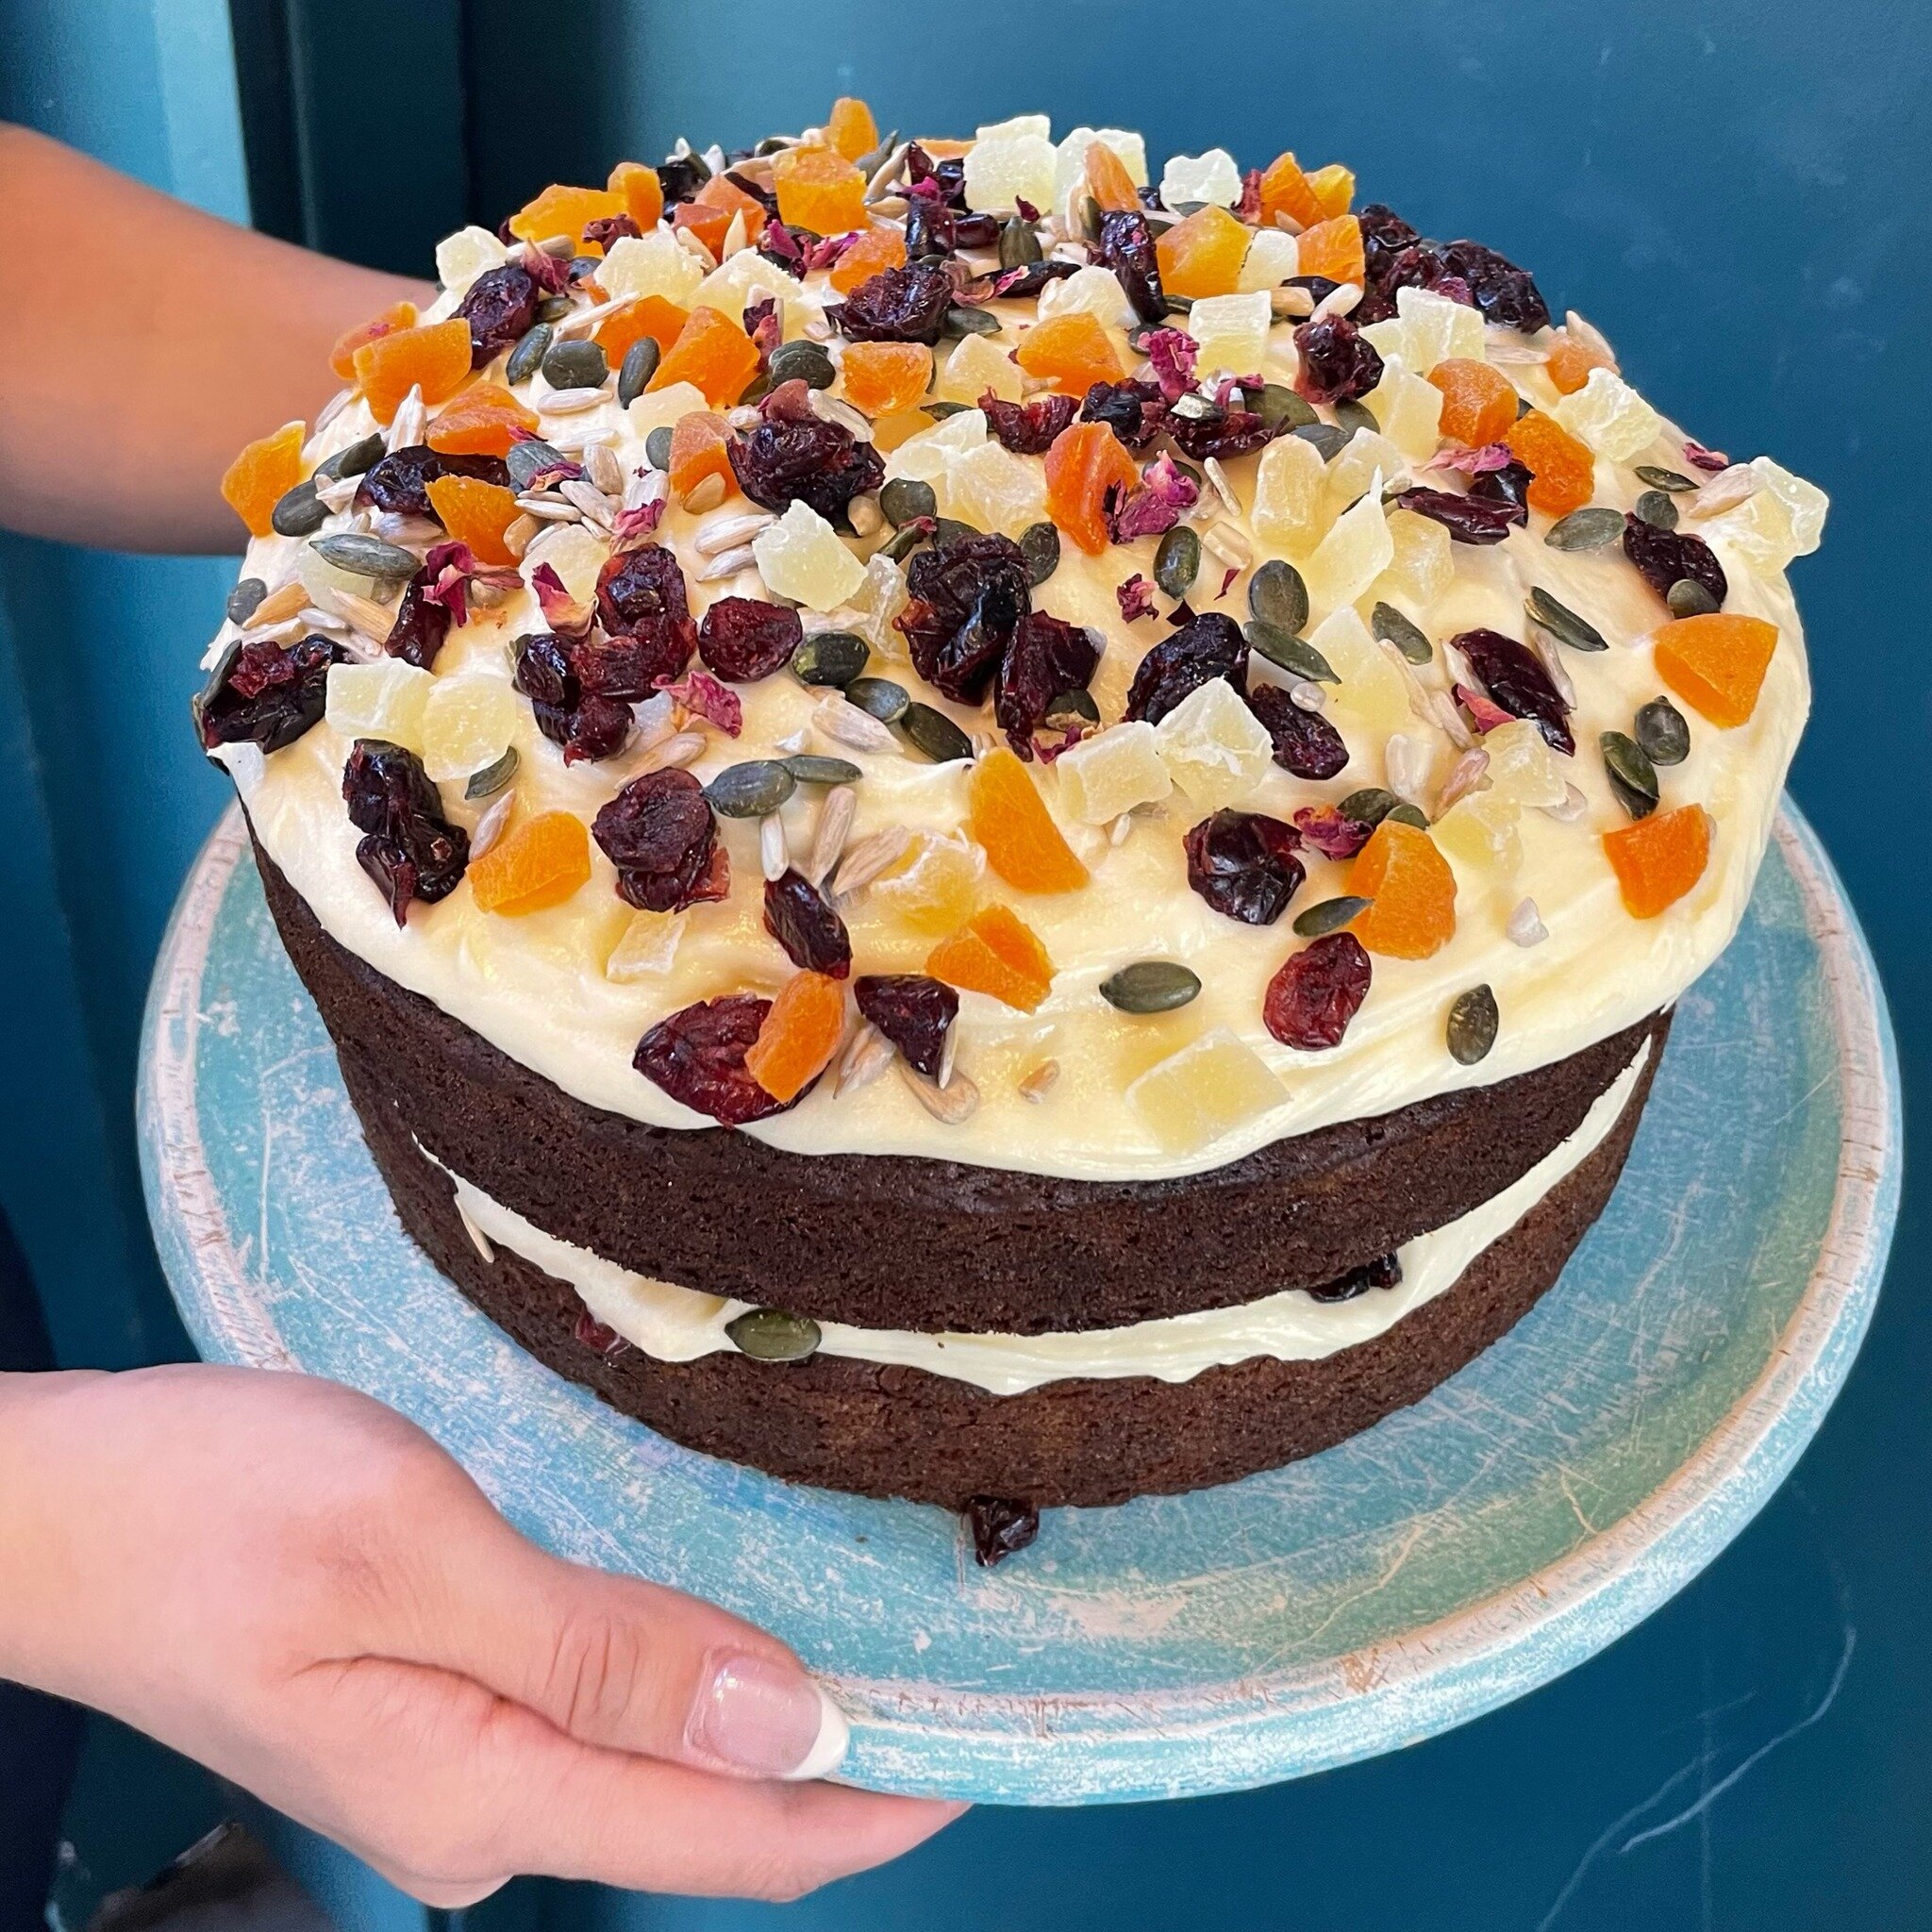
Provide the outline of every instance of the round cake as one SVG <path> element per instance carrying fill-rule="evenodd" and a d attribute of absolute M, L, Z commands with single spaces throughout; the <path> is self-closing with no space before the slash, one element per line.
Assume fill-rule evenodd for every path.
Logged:
<path fill-rule="evenodd" d="M 1819 541 L 1824 497 L 1766 457 L 1740 463 L 1685 437 L 1627 385 L 1603 335 L 1491 247 L 1425 238 L 1336 167 L 1175 155 L 1153 178 L 1140 135 L 1016 118 L 960 140 L 883 138 L 864 104 L 841 100 L 824 127 L 547 189 L 502 226 L 448 238 L 431 307 L 398 306 L 337 344 L 338 398 L 242 452 L 224 486 L 253 539 L 194 708 L 204 744 L 236 780 L 276 925 L 336 1043 L 343 1077 L 404 1226 L 456 1286 L 534 1356 L 677 1441 L 796 1480 L 967 1508 L 988 1561 L 1026 1541 L 1042 1505 L 1107 1503 L 1224 1481 L 1324 1448 L 1423 1396 L 1505 1333 L 1550 1287 L 1618 1181 L 1682 991 L 1729 942 L 1748 900 L 1809 696 L 1786 565 Z"/>

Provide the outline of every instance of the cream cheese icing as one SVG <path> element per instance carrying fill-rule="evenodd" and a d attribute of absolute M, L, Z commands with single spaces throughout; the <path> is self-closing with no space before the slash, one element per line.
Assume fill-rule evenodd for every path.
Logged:
<path fill-rule="evenodd" d="M 1308 1056 L 1276 1044 L 1261 1024 L 1263 989 L 1296 943 L 1283 925 L 1253 929 L 1215 913 L 1186 884 L 1179 834 L 1204 812 L 1181 794 L 1125 826 L 1124 842 L 1057 814 L 1094 881 L 1077 894 L 1008 893 L 1058 969 L 1051 996 L 1031 1015 L 962 994 L 957 1058 L 982 1099 L 964 1123 L 941 1123 L 895 1079 L 835 1094 L 827 1078 L 794 1109 L 742 1130 L 791 1152 L 913 1155 L 1083 1178 L 1148 1178 L 1208 1171 L 1279 1139 L 1551 1064 L 1672 1002 L 1729 942 L 1746 905 L 1810 695 L 1800 626 L 1784 575 L 1714 519 L 1701 525 L 1731 578 L 1726 608 L 1772 621 L 1781 635 L 1753 717 L 1728 731 L 1692 717 L 1690 756 L 1667 774 L 1667 803 L 1699 802 L 1714 821 L 1711 862 L 1692 893 L 1657 918 L 1639 923 L 1625 912 L 1597 834 L 1626 823 L 1593 745 L 1661 691 L 1651 641 L 1662 607 L 1618 553 L 1561 553 L 1523 528 L 1491 549 L 1456 546 L 1454 582 L 1429 608 L 1405 607 L 1433 638 L 1484 625 L 1521 637 L 1525 593 L 1539 586 L 1585 614 L 1610 641 L 1607 652 L 1561 654 L 1577 698 L 1571 721 L 1579 755 L 1561 763 L 1584 808 L 1570 823 L 1526 809 L 1514 874 L 1456 858 L 1458 924 L 1448 945 L 1423 963 L 1377 958 L 1373 992 L 1336 1050 Z M 633 920 L 599 851 L 588 884 L 562 907 L 513 920 L 480 911 L 465 887 L 398 927 L 357 862 L 340 782 L 351 741 L 325 722 L 269 758 L 227 754 L 258 839 L 333 939 L 580 1100 L 661 1126 L 709 1126 L 631 1068 L 637 1039 L 667 1012 L 728 991 L 774 991 L 791 969 L 761 926 L 757 824 L 721 822 L 738 889 L 724 905 L 693 908 L 664 931 L 662 969 L 614 981 L 605 965 Z M 863 768 L 853 839 L 891 826 L 957 838 L 965 817 L 965 764 L 933 766 L 902 747 L 866 754 L 825 737 L 813 716 L 824 694 L 783 675 L 740 689 L 745 726 L 736 741 L 713 734 L 692 770 L 706 779 L 732 762 L 802 747 L 852 758 Z M 1280 1098 L 1207 1143 L 1176 1152 L 1124 1097 L 1155 1062 L 1222 1028 L 1251 1049 L 1280 1082 Z M 1093 690 L 1104 719 L 1119 718 L 1135 664 L 1165 626 L 1124 621 L 1114 590 L 1131 575 L 1152 575 L 1152 537 L 1088 558 L 1068 541 L 1035 606 L 1106 638 Z M 641 752 L 568 768 L 519 700 L 519 811 L 569 810 L 587 820 L 649 759 Z M 1335 779 L 1311 783 L 1272 767 L 1240 804 L 1278 816 L 1391 780 L 1381 733 L 1350 722 L 1347 685 L 1333 694 L 1351 761 Z M 526 588 L 451 631 L 436 677 L 506 680 L 510 641 L 544 625 Z M 1123 1016 L 1101 999 L 1098 983 L 1121 965 L 1148 957 L 1184 961 L 1204 982 L 1193 1004 L 1166 1016 Z M 543 433 L 570 446 L 604 438 L 627 474 L 644 461 L 645 432 L 668 416 L 662 396 L 541 418 Z M 899 925 L 874 898 L 846 908 L 858 972 L 919 971 L 937 934 Z M 1471 1069 L 1445 1052 L 1442 1021 L 1455 993 L 1482 981 L 1491 986 L 1504 1020 L 1493 1052 Z M 719 594 L 766 594 L 756 577 L 701 583 L 699 540 L 743 504 L 699 518 L 674 505 L 657 535 L 683 558 L 694 616 Z M 991 716 L 938 698 L 876 628 L 872 672 L 902 678 L 985 742 Z M 275 586 L 296 571 L 305 544 L 275 536 L 252 542 L 243 571 Z M 375 424 L 357 397 L 309 442 L 312 462 L 366 435 Z M 588 587 L 583 538 L 541 539 L 525 566 L 552 556 L 575 591 Z M 830 292 L 818 273 L 785 304 L 789 335 L 811 325 Z M 1598 461 L 1595 502 L 1628 508 L 1640 488 L 1624 466 Z M 809 845 L 817 795 L 803 787 L 782 812 L 794 853 Z M 1309 875 L 1297 907 L 1342 891 L 1345 870 L 1305 851 Z M 1457 754 L 1436 725 L 1410 719 L 1439 784 Z M 1548 939 L 1526 948 L 1508 937 L 1509 913 L 1532 898 Z M 1559 402 L 1540 365 L 1503 364 L 1532 403 Z M 1275 327 L 1263 375 L 1292 379 L 1291 330 Z M 1253 507 L 1257 458 L 1224 465 L 1235 497 Z M 1212 556 L 1196 593 L 1205 607 L 1242 612 L 1244 582 L 1214 604 Z M 1023 1096 L 1019 1082 L 1045 1058 L 1060 1071 L 1043 1099 Z M 997 304 L 1008 349 L 1032 316 L 1032 304 Z M 1228 519 L 1260 559 L 1274 554 L 1245 517 Z M 1031 767 L 1050 809 L 1060 795 L 1058 774 Z M 473 825 L 480 812 L 444 788 L 450 815 Z M 1441 652 L 1418 679 L 1446 691 Z M 1667 425 L 1651 457 L 1682 460 Z M 756 264 L 758 287 L 787 279 L 753 256 Z M 451 289 L 425 319 L 454 309 Z M 1252 680 L 1277 675 L 1256 657 Z"/>
<path fill-rule="evenodd" d="M 1652 1050 L 1647 1039 L 1571 1135 L 1507 1188 L 1455 1221 L 1414 1239 L 1400 1248 L 1401 1281 L 1344 1302 L 1322 1304 L 1296 1289 L 1241 1305 L 1111 1328 L 1024 1336 L 986 1333 L 925 1333 L 821 1324 L 821 1354 L 914 1368 L 1008 1396 L 1061 1379 L 1147 1376 L 1169 1382 L 1186 1382 L 1207 1370 L 1257 1357 L 1312 1361 L 1374 1339 L 1454 1285 L 1474 1259 L 1501 1238 L 1606 1141 L 1626 1108 Z M 547 1233 L 446 1167 L 455 1187 L 458 1208 L 487 1258 L 493 1247 L 507 1248 L 575 1290 L 593 1317 L 655 1359 L 680 1362 L 734 1349 L 725 1327 L 754 1305 L 704 1293 L 637 1274 Z"/>

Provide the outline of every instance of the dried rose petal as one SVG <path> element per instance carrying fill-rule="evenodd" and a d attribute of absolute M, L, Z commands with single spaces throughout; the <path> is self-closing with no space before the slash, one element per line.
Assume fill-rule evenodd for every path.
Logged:
<path fill-rule="evenodd" d="M 1334 860 L 1351 859 L 1365 846 L 1373 833 L 1374 827 L 1343 814 L 1333 806 L 1300 807 L 1292 815 L 1293 823 L 1307 843 L 1324 857 Z"/>
<path fill-rule="evenodd" d="M 1264 999 L 1263 1017 L 1269 1033 L 1281 1043 L 1307 1052 L 1337 1046 L 1370 989 L 1373 974 L 1369 956 L 1353 934 L 1339 931 L 1318 939 L 1286 961 L 1270 983 Z"/>
<path fill-rule="evenodd" d="M 546 624 L 553 632 L 579 637 L 588 630 L 595 613 L 594 603 L 573 598 L 555 568 L 546 562 L 540 562 L 532 572 L 530 582 Z"/>
<path fill-rule="evenodd" d="M 1452 695 L 1468 714 L 1477 733 L 1484 733 L 1513 721 L 1513 714 L 1503 709 L 1478 691 L 1459 682 L 1453 686 Z"/>
<path fill-rule="evenodd" d="M 1141 346 L 1148 356 L 1162 395 L 1171 403 L 1186 393 L 1192 387 L 1199 345 L 1191 336 L 1177 328 L 1158 328 L 1142 337 Z"/>
<path fill-rule="evenodd" d="M 1491 443 L 1471 448 L 1444 450 L 1421 466 L 1424 471 L 1441 470 L 1453 471 L 1471 475 L 1476 475 L 1507 469 L 1515 460 L 1507 444 Z"/>
<path fill-rule="evenodd" d="M 664 683 L 659 687 L 688 712 L 703 719 L 735 739 L 742 729 L 742 705 L 738 695 L 706 672 L 688 672 L 683 678 Z"/>
<path fill-rule="evenodd" d="M 1116 587 L 1116 597 L 1124 620 L 1129 623 L 1157 614 L 1152 584 L 1143 576 L 1137 573 Z"/>
<path fill-rule="evenodd" d="M 1164 453 L 1143 471 L 1141 485 L 1129 492 L 1108 519 L 1112 541 L 1124 542 L 1173 529 L 1185 512 L 1199 503 L 1200 491 L 1195 482 Z"/>
<path fill-rule="evenodd" d="M 1730 466 L 1730 458 L 1723 452 L 1709 448 L 1692 440 L 1687 440 L 1684 446 L 1685 458 L 1695 468 L 1714 475 Z"/>

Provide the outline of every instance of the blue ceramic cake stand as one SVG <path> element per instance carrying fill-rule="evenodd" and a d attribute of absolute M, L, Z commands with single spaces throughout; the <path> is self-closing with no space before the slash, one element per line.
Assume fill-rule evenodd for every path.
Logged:
<path fill-rule="evenodd" d="M 1686 996 L 1622 1186 L 1560 1281 L 1511 1334 L 1424 1402 L 1318 1457 L 1223 1488 L 1110 1509 L 1048 1511 L 1036 1545 L 994 1571 L 978 1570 L 949 1513 L 792 1486 L 675 1446 L 541 1368 L 478 1314 L 404 1237 L 358 1131 L 320 1019 L 281 951 L 235 813 L 218 827 L 190 876 L 158 964 L 147 1017 L 138 1108 L 154 1235 L 189 1328 L 208 1358 L 324 1374 L 371 1392 L 412 1418 L 454 1452 L 519 1528 L 563 1556 L 699 1592 L 781 1634 L 824 1678 L 854 1722 L 848 1777 L 882 1790 L 1023 1803 L 1116 1801 L 1223 1791 L 1314 1772 L 1424 1739 L 1538 1687 L 1602 1649 L 1679 1590 L 1743 1527 L 1789 1472 L 1847 1374 L 1873 1309 L 1899 1198 L 1901 1131 L 1894 1044 L 1868 950 L 1824 853 L 1788 808 L 1737 943 Z"/>

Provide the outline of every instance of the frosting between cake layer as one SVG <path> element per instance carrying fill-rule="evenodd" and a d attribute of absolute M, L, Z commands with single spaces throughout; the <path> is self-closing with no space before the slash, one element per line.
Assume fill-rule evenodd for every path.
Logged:
<path fill-rule="evenodd" d="M 1397 1251 L 1403 1277 L 1392 1289 L 1372 1289 L 1349 1301 L 1321 1304 L 1296 1289 L 1246 1304 L 1106 1329 L 1028 1336 L 895 1331 L 821 1323 L 820 1353 L 877 1363 L 912 1367 L 1008 1396 L 1065 1378 L 1149 1376 L 1168 1382 L 1189 1381 L 1208 1369 L 1262 1356 L 1279 1359 L 1318 1359 L 1374 1339 L 1453 1285 L 1474 1258 L 1502 1237 L 1603 1143 L 1620 1121 L 1653 1049 L 1647 1039 L 1616 1079 L 1597 1097 L 1575 1130 L 1515 1182 L 1458 1219 L 1412 1240 Z M 576 1291 L 592 1316 L 656 1360 L 686 1361 L 736 1348 L 724 1330 L 754 1305 L 714 1296 L 636 1274 L 544 1231 L 448 1168 L 458 1207 L 481 1252 L 504 1246 Z"/>

